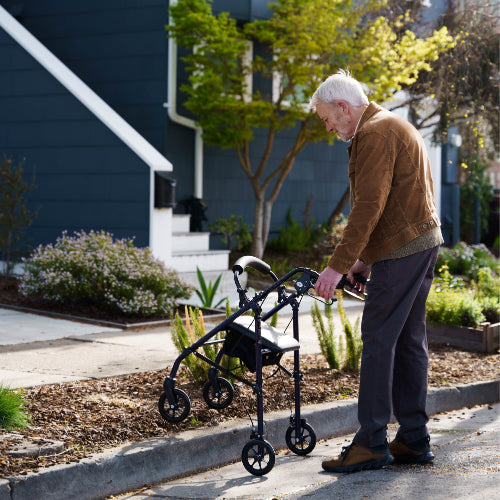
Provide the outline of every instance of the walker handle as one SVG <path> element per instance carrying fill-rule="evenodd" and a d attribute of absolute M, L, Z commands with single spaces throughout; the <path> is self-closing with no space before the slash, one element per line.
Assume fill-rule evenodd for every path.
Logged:
<path fill-rule="evenodd" d="M 255 269 L 259 271 L 264 274 L 271 274 L 271 269 L 270 265 L 259 259 L 253 256 L 243 256 L 237 260 L 234 264 L 232 268 L 233 273 L 237 272 L 240 276 L 245 270 L 247 266 Z"/>

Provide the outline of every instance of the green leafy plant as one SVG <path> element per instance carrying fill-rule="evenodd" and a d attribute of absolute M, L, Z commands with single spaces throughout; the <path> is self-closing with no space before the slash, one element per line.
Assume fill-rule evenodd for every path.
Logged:
<path fill-rule="evenodd" d="M 233 238 L 235 238 L 237 250 L 242 251 L 249 250 L 252 242 L 252 238 L 248 224 L 244 223 L 242 216 L 231 215 L 228 219 L 221 218 L 216 220 L 213 224 L 210 225 L 210 230 L 223 235 L 222 241 L 227 244 L 227 249 L 231 251 L 233 248 Z"/>
<path fill-rule="evenodd" d="M 30 417 L 22 392 L 17 392 L 0 384 L 0 428 L 9 429 L 23 428 L 29 425 Z"/>
<path fill-rule="evenodd" d="M 113 240 L 112 235 L 103 231 L 86 233 L 82 231 L 70 236 L 65 232 L 59 237 L 54 245 L 39 246 L 28 258 L 23 259 L 25 271 L 20 280 L 19 290 L 24 296 L 38 297 L 62 304 L 91 304 L 101 309 L 128 315 L 148 316 L 169 314 L 177 305 L 177 299 L 190 297 L 192 288 L 180 280 L 176 271 L 166 268 L 162 262 L 156 259 L 148 248 L 135 248 L 131 239 Z"/>
<path fill-rule="evenodd" d="M 475 298 L 472 289 L 457 285 L 449 271 L 448 266 L 444 265 L 439 271 L 440 275 L 438 280 L 432 285 L 429 294 L 426 305 L 427 309 L 427 320 L 431 323 L 475 327 L 485 320 L 480 301 Z"/>
<path fill-rule="evenodd" d="M 207 334 L 203 314 L 198 308 L 193 308 L 185 305 L 185 323 L 178 312 L 172 315 L 171 328 L 171 337 L 179 353 L 181 353 L 188 347 Z M 191 373 L 196 383 L 203 384 L 207 381 L 209 365 L 203 360 L 193 355 L 189 355 L 182 361 Z M 243 375 L 246 369 L 239 361 L 238 359 L 224 355 L 221 361 L 221 366 L 225 369 L 234 374 Z M 202 348 L 204 355 L 214 362 L 219 351 L 219 344 L 215 343 L 213 344 L 204 344 Z M 228 299 L 226 299 L 226 318 L 233 314 Z M 220 332 L 215 336 L 214 340 L 221 340 L 224 332 Z M 230 375 L 226 375 L 231 379 Z"/>
<path fill-rule="evenodd" d="M 359 372 L 360 368 L 360 363 L 362 352 L 361 327 L 361 315 L 358 316 L 353 326 L 352 325 L 345 311 L 343 304 L 343 294 L 341 290 L 336 290 L 337 303 L 337 307 L 344 332 L 346 341 L 346 347 L 345 360 L 342 368 L 347 371 Z"/>
<path fill-rule="evenodd" d="M 490 252 L 484 244 L 470 245 L 464 242 L 460 242 L 452 248 L 442 247 L 439 250 L 438 258 L 435 269 L 437 273 L 445 264 L 448 268 L 450 273 L 464 276 L 475 279 L 480 268 L 487 267 L 491 269 L 496 276 L 500 275 L 500 261 Z"/>
<path fill-rule="evenodd" d="M 339 369 L 340 365 L 339 354 L 339 346 L 338 344 L 340 339 L 336 339 L 334 328 L 332 306 L 329 304 L 325 304 L 324 310 L 327 321 L 327 325 L 325 325 L 318 303 L 314 302 L 311 309 L 311 314 L 313 322 L 313 325 L 317 333 L 321 353 L 325 358 L 328 364 L 331 369 Z"/>
<path fill-rule="evenodd" d="M 304 228 L 293 219 L 291 207 L 287 215 L 287 222 L 285 226 L 280 228 L 278 237 L 268 241 L 268 248 L 272 250 L 284 252 L 298 251 L 302 251 L 317 243 L 326 232 L 326 227 L 321 225 L 315 226 L 313 218 L 306 219 Z"/>
<path fill-rule="evenodd" d="M 477 281 L 471 281 L 471 288 L 475 291 L 474 295 L 481 305 L 482 311 L 486 321 L 492 323 L 498 323 L 500 320 L 500 277 L 494 275 L 490 267 L 481 267 L 477 273 Z"/>
<path fill-rule="evenodd" d="M 334 326 L 332 306 L 325 303 L 325 315 L 327 319 L 327 325 L 325 326 L 319 307 L 314 303 L 311 310 L 313 325 L 317 333 L 321 352 L 332 369 L 341 369 L 346 371 L 359 372 L 362 349 L 361 331 L 360 326 L 361 317 L 359 314 L 353 326 L 348 318 L 344 308 L 342 291 L 336 291 L 337 303 L 337 308 L 341 322 L 344 335 L 344 339 L 336 338 L 334 330 Z"/>
<path fill-rule="evenodd" d="M 171 325 L 171 337 L 179 353 L 181 353 L 188 347 L 204 336 L 206 332 L 204 323 L 203 314 L 198 308 L 192 308 L 185 305 L 185 324 L 177 311 L 172 318 Z M 202 360 L 195 356 L 189 355 L 182 361 L 192 374 L 195 381 L 199 384 L 203 384 L 207 379 L 208 364 Z M 213 361 L 217 353 L 214 344 L 205 344 L 202 348 L 206 356 Z"/>
<path fill-rule="evenodd" d="M 205 308 L 216 308 L 226 299 L 224 298 L 220 299 L 215 306 L 212 305 L 218 288 L 222 277 L 222 273 L 217 277 L 214 283 L 210 281 L 207 283 L 200 269 L 197 266 L 197 276 L 200 288 L 200 290 L 196 290 L 196 293 L 201 302 L 201 306 Z"/>

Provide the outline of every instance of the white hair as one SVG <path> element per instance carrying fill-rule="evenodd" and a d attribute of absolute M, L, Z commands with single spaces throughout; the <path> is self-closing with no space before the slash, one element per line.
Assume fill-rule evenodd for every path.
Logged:
<path fill-rule="evenodd" d="M 330 103 L 341 100 L 346 101 L 355 106 L 365 105 L 369 102 L 361 83 L 353 78 L 348 71 L 340 69 L 338 72 L 330 76 L 317 88 L 310 101 L 310 105 L 314 110 L 318 102 Z"/>

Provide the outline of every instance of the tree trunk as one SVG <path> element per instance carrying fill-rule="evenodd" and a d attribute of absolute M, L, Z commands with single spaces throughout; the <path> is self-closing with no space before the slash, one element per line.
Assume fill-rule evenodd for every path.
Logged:
<path fill-rule="evenodd" d="M 252 247 L 251 251 L 252 255 L 260 259 L 262 258 L 264 253 L 265 243 L 263 240 L 264 212 L 264 195 L 256 190 L 254 188 L 255 195 L 254 218 L 254 225 Z"/>

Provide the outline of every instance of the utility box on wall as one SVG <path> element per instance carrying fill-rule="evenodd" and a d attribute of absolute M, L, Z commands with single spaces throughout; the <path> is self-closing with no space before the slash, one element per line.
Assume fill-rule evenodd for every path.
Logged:
<path fill-rule="evenodd" d="M 174 208 L 176 204 L 176 180 L 172 178 L 170 172 L 155 171 L 154 179 L 155 185 L 155 197 L 154 204 L 155 208 Z"/>

